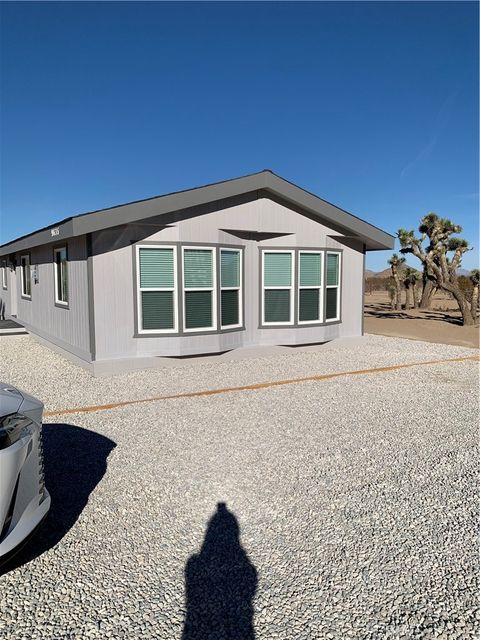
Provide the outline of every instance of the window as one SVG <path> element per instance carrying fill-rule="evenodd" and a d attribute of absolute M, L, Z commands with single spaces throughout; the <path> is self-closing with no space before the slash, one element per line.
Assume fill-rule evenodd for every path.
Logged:
<path fill-rule="evenodd" d="M 326 321 L 338 320 L 340 316 L 339 310 L 340 306 L 340 254 L 327 252 L 326 261 Z"/>
<path fill-rule="evenodd" d="M 137 245 L 135 250 L 137 281 L 137 303 L 138 333 L 184 333 L 237 329 L 243 327 L 243 315 L 242 248 L 237 248 L 187 245 L 183 246 L 175 244 L 170 246 L 160 245 Z M 176 250 L 182 253 L 179 257 Z"/>
<path fill-rule="evenodd" d="M 22 255 L 21 258 L 21 289 L 23 298 L 31 299 L 31 280 L 30 259 L 30 255 Z"/>
<path fill-rule="evenodd" d="M 311 251 L 299 251 L 299 286 L 298 309 L 298 324 L 307 323 L 322 322 L 322 305 L 323 301 L 322 280 L 322 269 L 323 253 Z"/>
<path fill-rule="evenodd" d="M 7 288 L 7 263 L 4 259 L 4 261 L 2 261 L 2 288 L 6 290 Z"/>
<path fill-rule="evenodd" d="M 187 248 L 183 247 L 184 321 L 184 328 L 185 332 L 216 329 L 216 280 L 214 255 L 214 250 L 210 248 Z"/>
<path fill-rule="evenodd" d="M 220 249 L 220 280 L 221 312 L 221 328 L 231 328 L 241 326 L 242 322 L 241 311 L 242 304 L 241 295 L 241 281 L 242 277 L 241 258 L 241 251 L 229 249 Z"/>
<path fill-rule="evenodd" d="M 176 251 L 175 247 L 142 246 L 137 248 L 137 274 L 139 295 L 138 296 L 138 312 L 140 333 L 174 332 L 177 330 L 176 295 L 177 278 L 176 267 Z"/>
<path fill-rule="evenodd" d="M 54 261 L 55 283 L 55 303 L 60 305 L 67 306 L 68 304 L 68 287 L 67 264 L 67 251 L 66 247 L 62 247 L 54 249 Z"/>
<path fill-rule="evenodd" d="M 272 250 L 262 252 L 263 261 L 262 272 L 263 272 L 262 293 L 262 312 L 263 324 L 267 325 L 284 324 L 293 324 L 293 294 L 294 270 L 293 251 Z"/>

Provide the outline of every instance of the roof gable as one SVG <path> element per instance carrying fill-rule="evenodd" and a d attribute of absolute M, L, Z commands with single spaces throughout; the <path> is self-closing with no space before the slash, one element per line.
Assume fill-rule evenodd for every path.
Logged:
<path fill-rule="evenodd" d="M 254 194 L 254 197 L 266 197 L 279 198 L 286 203 L 317 218 L 325 224 L 342 229 L 345 234 L 360 239 L 365 245 L 367 250 L 391 249 L 394 245 L 394 237 L 378 228 L 282 178 L 267 169 L 260 172 L 238 178 L 191 189 L 132 202 L 71 217 L 0 246 L 0 253 L 4 254 L 26 249 L 53 241 L 81 235 L 170 213 L 246 194 Z"/>

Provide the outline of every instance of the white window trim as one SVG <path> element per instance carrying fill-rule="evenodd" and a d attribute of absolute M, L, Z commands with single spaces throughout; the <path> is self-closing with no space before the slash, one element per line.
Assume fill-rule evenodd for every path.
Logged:
<path fill-rule="evenodd" d="M 57 262 L 57 254 L 61 252 L 61 251 L 65 251 L 65 263 L 67 263 L 67 246 L 66 245 L 54 248 L 54 278 L 55 300 L 55 304 L 67 307 L 69 304 L 68 296 L 69 298 L 68 275 L 68 267 L 66 272 L 67 284 L 67 300 L 60 299 L 58 289 L 58 272 L 59 266 Z"/>
<path fill-rule="evenodd" d="M 32 282 L 31 273 L 30 254 L 25 254 L 20 256 L 21 274 L 21 298 L 31 300 L 31 290 Z M 30 290 L 30 294 L 25 293 L 25 271 L 28 269 L 29 274 Z M 26 265 L 24 270 L 23 261 L 24 257 L 28 262 L 28 266 Z"/>
<path fill-rule="evenodd" d="M 341 294 L 342 256 L 341 252 L 333 251 L 325 251 L 325 269 L 324 267 L 325 275 L 325 289 L 337 289 L 337 305 L 336 314 L 334 318 L 327 319 L 326 314 L 326 303 L 325 306 L 325 323 L 335 322 L 340 319 L 340 302 Z M 326 271 L 327 269 L 327 265 L 328 255 L 338 255 L 338 285 L 327 285 L 327 275 Z"/>
<path fill-rule="evenodd" d="M 8 285 L 7 266 L 7 261 L 3 259 L 2 264 L 2 287 L 5 291 L 6 290 L 8 289 Z"/>
<path fill-rule="evenodd" d="M 213 332 L 217 331 L 217 253 L 215 247 L 210 246 L 192 245 L 182 245 L 182 285 L 183 329 L 183 333 Z M 185 288 L 185 280 L 184 257 L 185 250 L 209 250 L 212 254 L 212 287 Z M 186 329 L 186 293 L 192 291 L 212 291 L 212 326 L 208 327 L 198 327 Z"/>
<path fill-rule="evenodd" d="M 221 247 L 219 256 L 220 258 L 220 272 L 219 276 L 220 290 L 220 323 L 221 329 L 233 329 L 243 327 L 243 251 L 240 249 L 225 247 Z M 222 252 L 228 252 L 239 253 L 239 287 L 222 287 L 221 282 L 221 256 Z M 238 290 L 239 318 L 239 323 L 232 325 L 225 325 L 221 324 L 221 291 Z"/>
<path fill-rule="evenodd" d="M 298 289 L 297 304 L 298 324 L 300 325 L 323 324 L 324 282 L 324 256 L 325 252 L 322 250 L 298 250 Z M 311 254 L 320 255 L 320 262 L 321 266 L 320 273 L 320 286 L 302 286 L 300 283 L 301 272 L 300 263 L 301 254 Z M 307 289 L 319 290 L 319 316 L 318 320 L 314 320 L 300 321 L 300 290 Z"/>
<path fill-rule="evenodd" d="M 136 245 L 137 303 L 138 333 L 146 335 L 151 334 L 169 334 L 178 333 L 178 288 L 177 265 L 177 247 L 174 245 L 146 244 Z M 153 288 L 140 286 L 140 250 L 145 248 L 162 249 L 173 249 L 174 281 L 174 287 L 167 287 Z M 173 292 L 173 304 L 174 326 L 172 329 L 143 329 L 143 321 L 141 300 L 143 291 L 168 291 Z"/>
<path fill-rule="evenodd" d="M 261 298 L 262 326 L 294 326 L 294 316 L 295 270 L 295 249 L 270 249 L 266 248 L 262 249 L 261 272 L 261 281 L 262 285 L 261 292 Z M 291 263 L 292 267 L 291 272 L 291 286 L 265 286 L 264 281 L 264 261 L 265 253 L 291 253 Z M 265 290 L 290 290 L 290 321 L 272 322 L 265 322 Z"/>

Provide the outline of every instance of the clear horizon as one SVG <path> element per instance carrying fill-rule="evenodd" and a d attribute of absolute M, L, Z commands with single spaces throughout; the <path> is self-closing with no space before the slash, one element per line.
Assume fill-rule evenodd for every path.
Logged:
<path fill-rule="evenodd" d="M 398 227 L 417 228 L 420 218 L 431 210 L 460 224 L 474 249 L 463 258 L 463 269 L 478 267 L 478 4 L 473 2 L 203 3 L 2 3 L 1 42 L 2 118 L 0 244 L 72 215 L 268 169 L 394 235 Z M 382 271 L 391 252 L 367 253 L 367 270 Z"/>

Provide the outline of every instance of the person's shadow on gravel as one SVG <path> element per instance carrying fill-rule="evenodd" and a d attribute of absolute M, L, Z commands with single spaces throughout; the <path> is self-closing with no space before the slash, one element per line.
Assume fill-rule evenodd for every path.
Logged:
<path fill-rule="evenodd" d="M 253 624 L 253 600 L 257 585 L 257 572 L 240 543 L 239 536 L 239 524 L 234 514 L 228 510 L 225 503 L 218 503 L 217 510 L 209 522 L 200 553 L 190 557 L 185 567 L 186 599 L 186 615 L 182 640 L 254 640 L 255 636 Z"/>
<path fill-rule="evenodd" d="M 76 522 L 88 501 L 89 496 L 101 480 L 107 469 L 107 458 L 116 445 L 112 440 L 95 432 L 74 425 L 45 423 L 42 430 L 45 476 L 45 485 L 51 496 L 51 508 L 44 522 L 36 533 L 13 558 L 0 568 L 0 575 L 29 562 L 57 544 Z"/>

